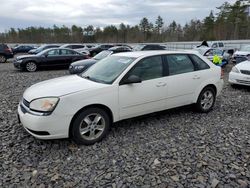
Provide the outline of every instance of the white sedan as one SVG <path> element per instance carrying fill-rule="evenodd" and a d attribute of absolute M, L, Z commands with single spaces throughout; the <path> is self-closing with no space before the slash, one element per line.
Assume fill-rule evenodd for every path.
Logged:
<path fill-rule="evenodd" d="M 213 108 L 216 98 L 221 92 L 223 85 L 223 81 L 220 67 L 216 66 L 211 62 L 196 52 L 179 52 L 157 51 L 145 51 L 141 52 L 133 52 L 121 53 L 110 56 L 98 62 L 81 75 L 75 75 L 67 76 L 46 81 L 33 85 L 24 92 L 22 100 L 18 107 L 18 112 L 20 120 L 26 130 L 32 135 L 40 139 L 54 139 L 71 137 L 77 144 L 92 144 L 100 140 L 107 134 L 112 123 L 125 119 L 141 115 L 185 105 L 194 104 L 200 112 L 209 112 Z"/>
<path fill-rule="evenodd" d="M 244 61 L 234 66 L 231 71 L 229 75 L 229 82 L 232 84 L 243 85 L 250 86 L 250 61 Z"/>

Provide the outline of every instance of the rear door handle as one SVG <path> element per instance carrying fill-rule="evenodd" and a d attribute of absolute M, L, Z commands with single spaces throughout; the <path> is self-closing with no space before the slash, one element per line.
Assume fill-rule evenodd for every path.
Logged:
<path fill-rule="evenodd" d="M 162 87 L 166 86 L 166 83 L 162 82 L 160 82 L 155 85 L 158 87 Z"/>
<path fill-rule="evenodd" d="M 200 79 L 200 76 L 196 75 L 192 78 L 195 79 Z"/>

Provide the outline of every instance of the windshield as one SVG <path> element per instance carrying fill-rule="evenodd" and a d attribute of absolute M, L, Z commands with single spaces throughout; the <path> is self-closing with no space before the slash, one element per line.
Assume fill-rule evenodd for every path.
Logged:
<path fill-rule="evenodd" d="M 106 58 L 93 65 L 93 66 L 81 75 L 84 78 L 97 82 L 108 84 L 112 84 L 117 77 L 135 60 L 135 58 L 119 56 L 110 56 Z"/>
<path fill-rule="evenodd" d="M 44 54 L 50 50 L 51 49 L 47 49 L 45 50 L 41 49 L 41 51 L 38 51 L 40 52 L 35 55 L 40 56 Z"/>
<path fill-rule="evenodd" d="M 141 51 L 145 45 L 141 45 L 143 44 L 139 45 L 138 45 L 134 47 L 134 50 L 137 51 Z"/>
<path fill-rule="evenodd" d="M 246 51 L 250 52 L 250 46 L 244 46 L 239 50 L 242 51 Z"/>
<path fill-rule="evenodd" d="M 112 54 L 112 51 L 110 51 L 104 50 L 106 51 L 103 51 L 99 53 L 95 56 L 93 57 L 95 60 L 99 60 L 103 59 L 108 56 Z"/>

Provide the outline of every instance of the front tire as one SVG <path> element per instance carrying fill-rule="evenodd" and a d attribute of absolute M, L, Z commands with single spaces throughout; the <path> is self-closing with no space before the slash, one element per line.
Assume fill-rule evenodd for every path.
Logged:
<path fill-rule="evenodd" d="M 0 55 L 0 63 L 5 63 L 7 59 L 6 58 L 4 55 Z"/>
<path fill-rule="evenodd" d="M 26 63 L 25 67 L 28 72 L 35 72 L 37 70 L 37 66 L 35 62 L 30 62 Z"/>
<path fill-rule="evenodd" d="M 88 108 L 80 113 L 76 118 L 73 124 L 71 131 L 72 139 L 78 144 L 91 145 L 102 140 L 107 134 L 109 131 L 111 123 L 110 118 L 105 110 L 98 108 Z"/>
<path fill-rule="evenodd" d="M 204 88 L 201 92 L 199 96 L 196 104 L 195 105 L 196 108 L 199 112 L 206 113 L 212 110 L 213 107 L 216 99 L 216 94 L 214 88 L 210 87 L 205 87 L 207 88 Z"/>

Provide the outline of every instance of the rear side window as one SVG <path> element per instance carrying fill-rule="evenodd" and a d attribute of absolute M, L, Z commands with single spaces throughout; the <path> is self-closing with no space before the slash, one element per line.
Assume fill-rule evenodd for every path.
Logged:
<path fill-rule="evenodd" d="M 184 73 L 193 72 L 195 69 L 193 64 L 191 60 L 188 56 L 189 55 L 183 54 L 174 54 L 172 55 L 168 55 L 166 56 L 168 64 L 169 75 L 175 75 Z"/>
<path fill-rule="evenodd" d="M 211 67 L 199 57 L 196 55 L 192 54 L 190 55 L 192 59 L 195 63 L 197 67 L 198 70 L 203 70 L 208 69 Z"/>
<path fill-rule="evenodd" d="M 141 78 L 143 81 L 148 80 L 159 78 L 163 76 L 163 71 L 162 60 L 161 56 L 152 56 L 154 57 L 149 57 L 142 60 L 136 64 L 132 70 L 128 73 L 127 77 L 129 77 L 131 75 L 135 75 Z"/>

